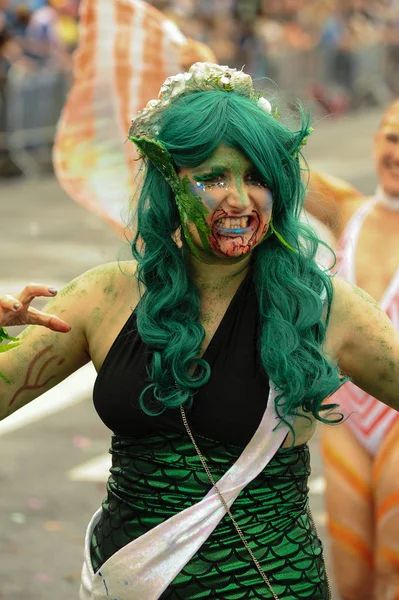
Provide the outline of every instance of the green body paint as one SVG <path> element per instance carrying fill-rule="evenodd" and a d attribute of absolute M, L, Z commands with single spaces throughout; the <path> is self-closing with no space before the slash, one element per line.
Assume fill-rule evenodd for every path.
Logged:
<path fill-rule="evenodd" d="M 68 284 L 59 292 L 59 296 L 61 296 L 62 297 L 74 292 L 77 288 L 78 286 L 78 282 L 76 279 Z"/>
<path fill-rule="evenodd" d="M 112 297 L 112 301 L 115 302 L 117 299 L 119 295 L 119 291 L 117 290 L 113 284 L 110 284 L 103 288 L 103 291 L 106 296 Z"/>
<path fill-rule="evenodd" d="M 370 305 L 381 310 L 381 307 L 379 303 L 361 288 L 355 285 L 353 287 L 354 292 L 363 299 L 367 301 Z"/>
<path fill-rule="evenodd" d="M 103 320 L 104 316 L 104 314 L 99 307 L 95 307 L 90 314 L 90 320 L 92 321 L 95 326 L 100 326 Z"/>

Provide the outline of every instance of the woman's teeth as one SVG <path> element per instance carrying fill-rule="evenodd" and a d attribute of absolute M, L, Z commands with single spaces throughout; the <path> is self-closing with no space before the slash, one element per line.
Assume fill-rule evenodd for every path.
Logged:
<path fill-rule="evenodd" d="M 243 229 L 249 226 L 250 216 L 244 216 L 242 217 L 224 217 L 217 220 L 216 225 L 224 229 Z"/>

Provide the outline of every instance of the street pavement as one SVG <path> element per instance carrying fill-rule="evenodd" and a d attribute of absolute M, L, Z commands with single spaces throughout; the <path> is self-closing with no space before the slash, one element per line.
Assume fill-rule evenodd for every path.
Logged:
<path fill-rule="evenodd" d="M 0 597 L 12 600 L 77 600 L 85 529 L 88 520 L 100 504 L 105 492 L 105 481 L 109 460 L 107 453 L 110 441 L 110 433 L 101 422 L 93 409 L 90 392 L 94 375 L 90 366 L 63 387 L 62 385 L 18 413 L 17 421 L 7 419 L 0 424 L 1 459 L 0 464 Z M 1 262 L 0 291 L 17 292 L 25 282 L 38 281 L 59 287 L 87 269 L 129 254 L 124 243 L 110 227 L 68 198 L 53 177 L 0 183 Z M 379 112 L 373 111 L 343 119 L 324 119 L 319 122 L 306 150 L 310 165 L 347 179 L 364 192 L 371 193 L 376 183 L 371 157 L 372 137 L 380 117 Z M 328 540 L 326 535 L 322 493 L 324 481 L 317 436 L 310 443 L 312 453 L 311 504 L 320 535 L 325 543 L 328 564 Z"/>

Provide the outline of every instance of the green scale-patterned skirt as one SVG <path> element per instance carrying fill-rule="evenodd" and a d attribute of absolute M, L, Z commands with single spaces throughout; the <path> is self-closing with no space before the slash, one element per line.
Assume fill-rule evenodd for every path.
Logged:
<path fill-rule="evenodd" d="M 316 600 L 328 600 L 329 594 L 321 543 L 318 538 L 307 509 L 307 480 L 310 472 L 308 447 L 304 445 L 289 449 L 280 449 L 264 471 L 243 490 L 232 506 L 232 512 L 251 548 L 270 580 L 275 592 L 281 600 L 311 599 Z M 114 435 L 112 442 L 113 465 L 107 487 L 107 496 L 103 503 L 103 514 L 93 533 L 91 553 L 95 572 L 116 551 L 163 521 L 202 499 L 212 486 L 186 433 L 174 432 L 148 436 L 139 440 Z M 201 600 L 207 598 L 226 600 L 268 599 L 273 597 L 253 564 L 230 519 L 226 515 L 212 534 L 162 595 L 162 600 Z M 216 480 L 222 476 L 241 454 L 242 448 L 224 445 L 196 435 L 197 441 Z"/>

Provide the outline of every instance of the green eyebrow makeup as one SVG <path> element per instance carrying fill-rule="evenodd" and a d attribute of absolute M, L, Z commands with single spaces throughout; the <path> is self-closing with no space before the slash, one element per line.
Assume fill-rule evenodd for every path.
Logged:
<path fill-rule="evenodd" d="M 203 172 L 205 173 L 197 174 L 193 175 L 193 179 L 200 182 L 202 181 L 206 181 L 211 180 L 218 176 L 224 175 L 226 171 L 224 168 L 213 167 L 210 171 Z"/>

